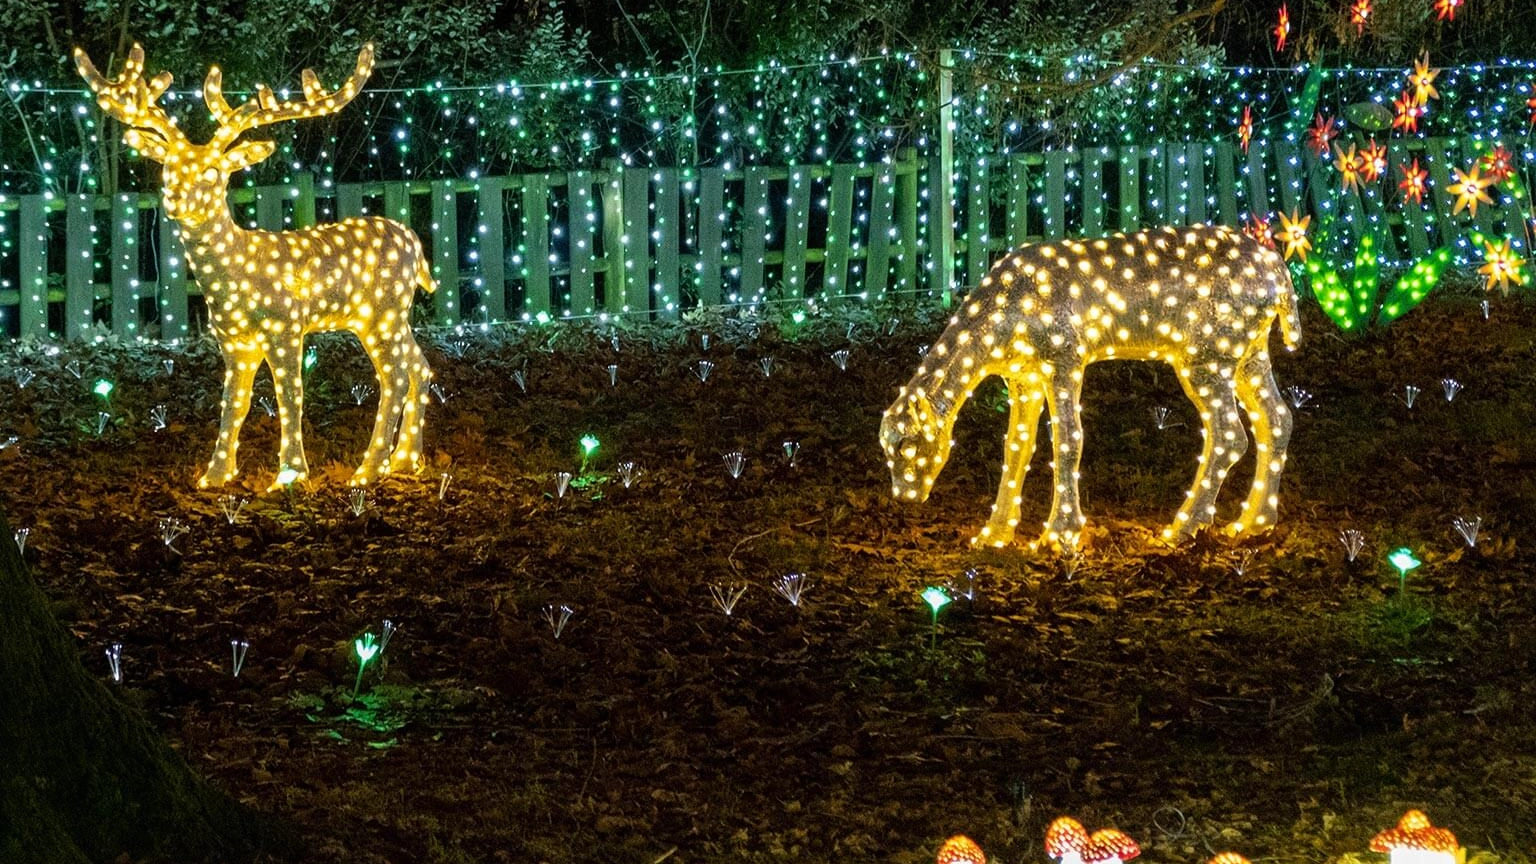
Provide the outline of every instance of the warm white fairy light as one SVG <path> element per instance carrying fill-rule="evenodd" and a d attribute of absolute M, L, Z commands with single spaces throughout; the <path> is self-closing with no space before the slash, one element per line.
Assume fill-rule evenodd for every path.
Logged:
<path fill-rule="evenodd" d="M 371 440 L 352 482 L 364 485 L 391 471 L 414 470 L 420 461 L 422 417 L 430 371 L 410 329 L 410 311 L 417 286 L 431 292 L 435 287 L 418 237 L 404 225 L 384 218 L 361 218 L 290 232 L 247 231 L 235 222 L 226 199 L 230 176 L 269 157 L 276 147 L 271 141 L 238 141 L 243 132 L 278 122 L 323 116 L 339 111 L 357 95 L 374 66 L 372 45 L 362 48 L 353 74 L 338 90 L 325 91 L 311 69 L 303 71 L 303 101 L 281 101 L 263 84 L 249 102 L 231 108 L 222 93 L 222 70 L 213 66 L 204 81 L 204 98 L 218 128 L 204 146 L 191 143 L 157 101 L 172 84 L 168 71 L 144 81 L 144 50 L 135 43 L 119 77 L 107 80 L 79 48 L 74 59 L 102 109 L 127 127 L 123 139 L 131 147 L 164 166 L 162 200 L 166 214 L 176 222 L 191 270 L 201 285 L 226 367 L 221 420 L 214 456 L 198 485 L 219 486 L 235 477 L 238 433 L 252 402 L 253 379 L 263 362 L 271 369 L 281 427 L 279 476 L 302 481 L 308 472 L 302 441 L 304 339 L 309 332 L 348 330 L 357 335 L 373 364 L 380 383 L 379 407 Z"/>
<path fill-rule="evenodd" d="M 960 408 L 984 379 L 997 374 L 1009 385 L 1011 413 L 1002 480 L 991 518 L 972 542 L 999 547 L 1012 541 L 1019 518 L 1022 482 L 1032 456 L 1040 412 L 1050 403 L 1055 495 L 1039 543 L 1058 548 L 1076 546 L 1086 521 L 1078 497 L 1078 468 L 1083 442 L 1079 402 L 1085 366 L 1109 358 L 1169 362 L 1200 414 L 1205 441 L 1194 483 L 1165 538 L 1182 540 L 1213 521 L 1220 484 L 1249 446 L 1241 414 L 1250 418 L 1258 453 L 1255 477 L 1239 518 L 1227 528 L 1235 534 L 1270 528 L 1277 518 L 1276 484 L 1285 462 L 1292 417 L 1271 370 L 1267 337 L 1277 319 L 1287 348 L 1295 348 L 1300 336 L 1294 291 L 1280 254 L 1231 228 L 1199 226 L 1138 232 L 1091 241 L 1024 246 L 1001 259 L 981 281 L 884 416 L 880 434 L 898 499 L 925 501 L 949 453 L 953 424 Z"/>

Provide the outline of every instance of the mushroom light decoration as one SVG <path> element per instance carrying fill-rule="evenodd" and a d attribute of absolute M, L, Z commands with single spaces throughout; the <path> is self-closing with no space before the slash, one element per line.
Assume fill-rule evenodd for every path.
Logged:
<path fill-rule="evenodd" d="M 1101 829 L 1090 835 L 1081 823 L 1071 817 L 1062 816 L 1056 819 L 1048 826 L 1045 837 L 1045 849 L 1047 856 L 1057 860 L 1059 864 L 1121 864 L 1138 856 L 1140 852 L 1138 844 L 1126 834 L 1115 829 Z"/>
<path fill-rule="evenodd" d="M 1395 827 L 1385 830 L 1375 836 L 1370 843 L 1370 851 L 1389 854 L 1389 864 L 1457 864 L 1459 846 L 1454 835 L 1449 829 L 1433 827 L 1427 816 L 1420 810 L 1408 810 Z"/>
<path fill-rule="evenodd" d="M 1269 529 L 1277 519 L 1277 481 L 1284 466 L 1292 419 L 1271 369 L 1268 340 L 1276 320 L 1288 349 L 1300 343 L 1296 296 L 1280 253 L 1225 226 L 1194 226 L 1114 235 L 1097 240 L 1025 245 L 1003 257 L 973 291 L 883 417 L 879 434 L 897 499 L 926 501 L 949 454 L 958 411 L 984 379 L 997 374 L 1007 382 L 1011 409 L 1002 477 L 991 517 L 972 543 L 1000 547 L 1011 542 L 1020 519 L 1022 481 L 1034 452 L 1041 413 L 1049 405 L 1054 496 L 1037 547 L 1076 548 L 1086 522 L 1079 499 L 1077 477 L 1083 443 L 1080 401 L 1085 367 L 1100 360 L 1124 359 L 1168 362 L 1200 414 L 1205 441 L 1192 486 L 1163 538 L 1183 541 L 1215 520 L 1217 496 L 1224 479 L 1248 448 L 1247 416 L 1256 444 L 1255 475 L 1239 517 L 1225 529 L 1234 536 Z"/>
<path fill-rule="evenodd" d="M 936 864 L 987 864 L 987 859 L 982 849 L 974 841 L 963 835 L 955 835 L 946 840 L 937 853 Z"/>

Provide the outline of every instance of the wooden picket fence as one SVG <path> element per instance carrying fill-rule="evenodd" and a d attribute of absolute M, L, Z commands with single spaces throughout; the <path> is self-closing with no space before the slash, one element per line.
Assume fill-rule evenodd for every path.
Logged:
<path fill-rule="evenodd" d="M 1339 193 L 1331 170 L 1300 144 L 1256 141 L 1245 155 L 1228 142 L 1066 150 L 985 159 L 957 168 L 953 214 L 931 190 L 942 173 L 935 159 L 903 158 L 883 164 L 683 170 L 623 167 L 478 179 L 346 184 L 322 191 L 308 174 L 289 185 L 238 190 L 230 195 L 238 220 L 274 231 L 363 214 L 383 214 L 411 225 L 423 238 L 440 289 L 420 302 L 423 322 L 441 325 L 612 314 L 672 317 L 692 307 L 795 298 L 880 297 L 893 292 L 935 298 L 976 283 L 996 257 L 1019 243 L 1138 229 L 1147 225 L 1216 222 L 1237 226 L 1247 213 L 1312 212 L 1331 205 L 1378 233 L 1388 259 L 1409 260 L 1476 230 L 1524 237 L 1527 177 L 1496 193 L 1496 206 L 1454 216 L 1450 168 L 1464 168 L 1481 154 L 1472 142 L 1408 139 L 1390 143 L 1389 191 L 1395 190 L 1398 166 L 1415 158 L 1430 172 L 1433 195 L 1420 206 L 1383 205 L 1380 194 Z M 13 335 L 83 339 L 109 332 L 126 337 L 183 338 L 196 331 L 201 298 L 186 272 L 179 243 L 152 194 L 0 197 L 0 319 Z M 953 269 L 938 266 L 931 251 L 952 245 L 939 235 L 947 222 L 955 233 Z"/>

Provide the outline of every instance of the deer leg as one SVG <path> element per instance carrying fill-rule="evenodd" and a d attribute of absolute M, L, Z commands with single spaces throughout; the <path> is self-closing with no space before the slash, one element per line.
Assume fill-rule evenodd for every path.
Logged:
<path fill-rule="evenodd" d="M 407 383 L 400 415 L 398 438 L 390 459 L 389 470 L 395 472 L 415 473 L 418 469 L 422 452 L 421 435 L 423 410 L 428 400 L 428 385 L 431 379 L 430 368 L 408 325 L 404 325 L 399 338 L 400 358 L 397 364 L 397 374 L 403 375 Z"/>
<path fill-rule="evenodd" d="M 1086 520 L 1080 508 L 1078 492 L 1078 479 L 1083 440 L 1080 412 L 1080 399 L 1082 383 L 1082 366 L 1059 366 L 1050 375 L 1051 430 L 1053 451 L 1051 465 L 1053 472 L 1054 490 L 1052 503 L 1042 536 L 1035 546 L 1055 549 L 1072 548 L 1077 545 Z"/>
<path fill-rule="evenodd" d="M 1222 483 L 1233 465 L 1240 460 L 1247 448 L 1247 433 L 1241 421 L 1230 370 L 1225 374 L 1205 368 L 1180 370 L 1180 381 L 1186 393 L 1195 404 L 1201 415 L 1203 445 L 1194 481 L 1172 525 L 1163 531 L 1164 539 L 1177 542 L 1187 539 L 1214 520 L 1216 500 Z"/>
<path fill-rule="evenodd" d="M 1036 447 L 1039 418 L 1044 405 L 1044 393 L 1023 380 L 1010 380 L 1008 384 L 1010 408 L 1009 430 L 1005 442 L 1004 466 L 997 497 L 988 523 L 971 542 L 977 546 L 1005 546 L 1012 540 L 1019 521 L 1022 483 L 1027 472 Z"/>
<path fill-rule="evenodd" d="M 370 342 L 366 335 L 359 334 L 374 368 L 379 385 L 378 407 L 372 434 L 361 463 L 349 482 L 354 485 L 364 485 L 375 482 L 381 474 L 390 469 L 384 464 L 392 449 L 396 422 L 400 413 L 406 382 L 402 371 L 398 341 Z"/>
<path fill-rule="evenodd" d="M 220 346 L 225 368 L 220 424 L 214 454 L 205 472 L 197 481 L 200 488 L 218 487 L 232 479 L 237 473 L 236 456 L 240 429 L 251 406 L 254 379 L 263 359 L 260 347 L 253 345 L 232 343 Z"/>
<path fill-rule="evenodd" d="M 307 463 L 304 452 L 302 432 L 303 396 L 302 364 L 304 349 L 303 333 L 297 333 L 292 336 L 281 335 L 268 346 L 266 353 L 269 365 L 272 370 L 275 394 L 278 407 L 280 428 L 280 455 L 278 479 L 268 490 L 275 490 L 308 477 Z"/>
<path fill-rule="evenodd" d="M 1248 531 L 1263 530 L 1275 524 L 1277 518 L 1278 482 L 1285 463 L 1288 443 L 1292 428 L 1292 418 L 1274 378 L 1267 349 L 1262 347 L 1240 363 L 1236 384 L 1237 395 L 1249 416 L 1256 445 L 1255 471 L 1253 483 L 1237 522 L 1228 525 L 1228 532 L 1235 535 Z"/>

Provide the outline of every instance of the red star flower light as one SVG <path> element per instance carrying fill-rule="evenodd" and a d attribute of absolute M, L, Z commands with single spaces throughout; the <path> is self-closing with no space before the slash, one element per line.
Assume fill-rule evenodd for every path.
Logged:
<path fill-rule="evenodd" d="M 1332 141 L 1339 133 L 1338 122 L 1336 118 L 1324 118 L 1319 112 L 1315 117 L 1315 123 L 1307 130 L 1307 140 L 1308 144 L 1318 156 L 1325 156 L 1330 150 Z"/>
<path fill-rule="evenodd" d="M 1525 101 L 1531 112 L 1530 123 L 1536 126 L 1536 82 L 1530 85 L 1533 95 Z"/>
<path fill-rule="evenodd" d="M 1479 165 L 1487 172 L 1487 176 L 1492 184 L 1499 184 L 1511 178 L 1515 174 L 1514 156 L 1499 143 L 1494 149 L 1480 158 Z"/>
<path fill-rule="evenodd" d="M 1357 27 L 1357 36 L 1362 34 L 1372 10 L 1371 0 L 1354 0 L 1350 8 L 1350 21 Z"/>
<path fill-rule="evenodd" d="M 1463 3 L 1463 0 L 1434 0 L 1433 4 L 1433 8 L 1437 15 L 1437 19 L 1443 21 L 1447 20 L 1454 21 L 1456 9 Z"/>
<path fill-rule="evenodd" d="M 1388 169 L 1387 150 L 1384 145 L 1380 145 L 1372 138 L 1365 148 L 1360 153 L 1357 165 L 1363 182 L 1374 183 L 1384 175 Z"/>
<path fill-rule="evenodd" d="M 1245 105 L 1243 111 L 1242 119 L 1238 128 L 1238 135 L 1242 152 L 1246 154 L 1249 149 L 1253 132 L 1253 121 L 1251 111 L 1251 106 Z"/>
<path fill-rule="evenodd" d="M 1407 133 L 1417 132 L 1420 119 L 1427 115 L 1427 107 L 1416 100 L 1412 92 L 1404 90 L 1400 98 L 1393 101 L 1394 113 L 1392 128 Z"/>
<path fill-rule="evenodd" d="M 1278 15 L 1278 21 L 1271 31 L 1276 40 L 1275 49 L 1277 53 L 1284 50 L 1291 28 L 1286 4 L 1282 3 Z"/>
<path fill-rule="evenodd" d="M 1419 160 L 1415 157 L 1409 165 L 1399 165 L 1404 179 L 1398 183 L 1398 187 L 1402 192 L 1405 203 L 1411 201 L 1417 204 L 1422 202 L 1427 189 L 1428 172 L 1420 167 Z"/>
<path fill-rule="evenodd" d="M 1250 214 L 1242 229 L 1244 234 L 1256 240 L 1267 248 L 1276 249 L 1274 234 L 1270 218 L 1256 214 Z"/>

